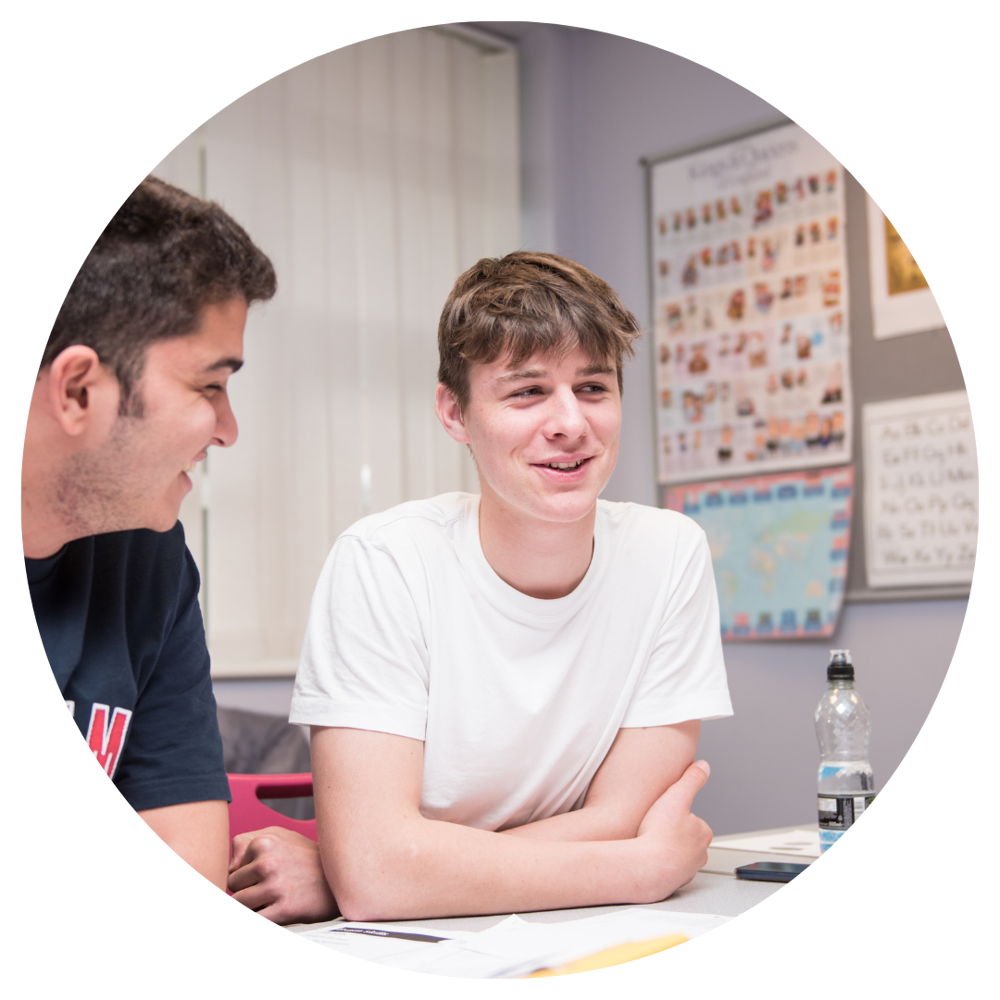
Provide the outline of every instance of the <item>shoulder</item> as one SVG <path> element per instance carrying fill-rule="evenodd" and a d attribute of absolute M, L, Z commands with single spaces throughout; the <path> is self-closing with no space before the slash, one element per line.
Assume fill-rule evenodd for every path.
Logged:
<path fill-rule="evenodd" d="M 106 580 L 112 577 L 175 577 L 196 571 L 185 542 L 183 528 L 179 521 L 167 532 L 138 529 L 87 536 L 71 541 L 53 556 L 42 560 L 25 559 L 29 582 L 33 586 L 57 578 L 63 582 L 81 580 L 96 576 Z"/>
<path fill-rule="evenodd" d="M 620 572 L 630 574 L 636 579 L 663 579 L 665 574 L 675 580 L 689 572 L 700 573 L 706 563 L 710 565 L 711 557 L 705 532 L 694 520 L 679 512 L 632 503 L 618 503 L 599 501 L 598 513 L 610 558 Z"/>
<path fill-rule="evenodd" d="M 384 584 L 388 578 L 407 577 L 414 573 L 425 576 L 454 562 L 467 518 L 477 509 L 478 496 L 462 493 L 451 493 L 423 500 L 403 503 L 383 512 L 360 519 L 338 536 L 327 558 L 320 576 L 320 586 L 357 586 L 360 580 L 367 580 L 374 585 Z"/>
<path fill-rule="evenodd" d="M 421 539 L 446 538 L 458 527 L 475 507 L 478 498 L 471 494 L 455 492 L 423 500 L 406 502 L 383 512 L 365 517 L 354 523 L 339 536 L 338 542 L 352 539 L 379 548 L 390 548 L 396 545 L 405 545 Z"/>
<path fill-rule="evenodd" d="M 667 544 L 672 546 L 683 545 L 700 545 L 705 536 L 704 530 L 691 518 L 676 511 L 627 502 L 617 502 L 598 500 L 598 517 L 602 519 L 606 528 L 613 534 L 633 542 L 641 542 L 648 545 Z"/>
<path fill-rule="evenodd" d="M 137 529 L 93 536 L 93 563 L 95 575 L 107 580 L 114 578 L 121 579 L 131 603 L 148 601 L 157 594 L 171 602 L 189 598 L 191 591 L 196 595 L 200 584 L 198 570 L 186 545 L 183 525 L 179 521 L 168 531 L 158 532 L 147 529 Z"/>

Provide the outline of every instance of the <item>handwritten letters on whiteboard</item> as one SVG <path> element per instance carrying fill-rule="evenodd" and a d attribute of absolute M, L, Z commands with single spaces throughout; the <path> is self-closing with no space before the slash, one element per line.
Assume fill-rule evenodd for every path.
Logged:
<path fill-rule="evenodd" d="M 971 582 L 976 550 L 978 526 L 978 471 L 971 415 L 966 392 L 950 392 L 864 405 L 863 410 L 865 445 L 865 524 L 867 579 L 870 588 L 962 584 Z"/>

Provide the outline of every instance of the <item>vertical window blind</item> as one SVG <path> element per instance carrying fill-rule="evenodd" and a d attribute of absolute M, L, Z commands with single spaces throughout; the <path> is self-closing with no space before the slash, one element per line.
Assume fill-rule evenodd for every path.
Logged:
<path fill-rule="evenodd" d="M 437 362 L 436 329 L 441 307 L 456 277 L 479 258 L 507 253 L 520 245 L 517 66 L 514 50 L 424 29 L 373 39 L 323 56 L 277 77 L 230 105 L 186 140 L 153 171 L 167 181 L 220 202 L 245 228 L 275 264 L 280 289 L 273 301 L 250 311 L 243 370 L 230 381 L 230 396 L 241 431 L 235 448 L 211 450 L 180 515 L 203 577 L 203 603 L 215 676 L 275 676 L 294 672 L 314 584 L 336 536 L 358 518 L 408 500 L 455 490 L 477 491 L 475 470 L 467 451 L 444 434 L 433 412 Z"/>

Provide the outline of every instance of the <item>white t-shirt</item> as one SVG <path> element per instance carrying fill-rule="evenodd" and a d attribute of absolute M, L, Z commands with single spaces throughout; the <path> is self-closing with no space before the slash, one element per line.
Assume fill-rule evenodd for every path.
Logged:
<path fill-rule="evenodd" d="M 578 808 L 620 727 L 650 727 L 732 714 L 722 654 L 718 606 L 709 550 L 702 528 L 680 513 L 627 503 L 598 501 L 592 562 L 581 584 L 567 597 L 550 600 L 531 598 L 501 581 L 484 557 L 479 538 L 479 496 L 455 493 L 401 505 L 361 520 L 339 536 L 323 569 L 312 602 L 290 713 L 292 723 L 380 731 L 425 741 L 421 813 L 427 817 L 490 830 L 510 828 Z"/>

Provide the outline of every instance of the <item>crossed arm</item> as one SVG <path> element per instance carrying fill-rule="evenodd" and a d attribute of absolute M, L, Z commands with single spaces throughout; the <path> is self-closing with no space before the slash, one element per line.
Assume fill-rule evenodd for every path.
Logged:
<path fill-rule="evenodd" d="M 707 766 L 691 766 L 700 725 L 692 721 L 671 726 L 621 730 L 594 778 L 582 809 L 497 833 L 429 819 L 420 814 L 423 743 L 408 738 L 360 730 L 315 728 L 311 739 L 320 848 L 302 838 L 274 828 L 236 838 L 229 885 L 237 899 L 279 923 L 324 919 L 339 911 L 349 919 L 372 920 L 545 909 L 605 903 L 646 902 L 662 899 L 690 880 L 705 861 L 711 830 L 690 812 L 692 800 L 707 778 Z"/>

